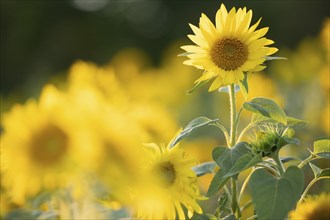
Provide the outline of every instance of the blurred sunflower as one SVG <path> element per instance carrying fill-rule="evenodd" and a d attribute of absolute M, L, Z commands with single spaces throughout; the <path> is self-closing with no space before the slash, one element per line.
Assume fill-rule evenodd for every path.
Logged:
<path fill-rule="evenodd" d="M 259 71 L 265 68 L 263 64 L 267 56 L 274 54 L 279 49 L 272 47 L 266 47 L 274 43 L 273 41 L 264 37 L 268 30 L 268 27 L 255 31 L 261 19 L 251 27 L 250 26 L 252 15 L 252 10 L 246 11 L 246 8 L 236 10 L 234 7 L 228 13 L 226 7 L 222 4 L 216 15 L 215 27 L 205 14 L 202 14 L 200 19 L 199 28 L 191 24 L 190 25 L 195 35 L 187 35 L 196 45 L 181 46 L 181 48 L 188 52 L 188 59 L 183 64 L 194 66 L 200 69 L 205 69 L 204 74 L 195 82 L 197 83 L 210 80 L 215 78 L 208 91 L 212 91 L 222 86 L 237 83 L 244 78 L 244 73 L 249 72 L 254 72 Z"/>
<path fill-rule="evenodd" d="M 155 144 L 149 144 L 145 146 L 147 156 L 143 167 L 142 168 L 142 177 L 144 177 L 141 183 L 136 186 L 133 191 L 133 198 L 136 217 L 143 219 L 175 219 L 177 213 L 179 219 L 185 219 L 185 216 L 182 205 L 188 209 L 188 216 L 191 217 L 193 212 L 202 213 L 202 210 L 196 201 L 198 199 L 203 199 L 199 192 L 196 175 L 191 169 L 195 162 L 190 158 L 186 154 L 178 145 L 172 148 L 169 146 L 165 147 L 164 145 L 158 146 Z"/>
<path fill-rule="evenodd" d="M 78 149 L 77 142 L 77 128 L 73 127 L 70 123 L 68 112 L 64 102 L 57 94 L 55 88 L 50 86 L 46 86 L 41 95 L 39 103 L 34 100 L 30 100 L 24 105 L 17 105 L 13 107 L 11 111 L 3 115 L 1 120 L 4 131 L 1 137 L 1 169 L 3 185 L 12 201 L 18 204 L 22 204 L 27 197 L 34 196 L 43 189 L 49 190 L 64 186 L 70 182 L 75 177 L 78 160 L 84 158 L 82 149 Z"/>
<path fill-rule="evenodd" d="M 104 100 L 117 106 L 126 106 L 128 102 L 128 98 L 120 83 L 117 78 L 113 69 L 100 67 L 95 64 L 91 62 L 78 61 L 72 65 L 69 72 L 68 81 L 69 82 L 68 91 L 71 93 L 82 93 L 82 91 L 93 91 L 97 95 L 99 99 L 104 99 Z"/>
<path fill-rule="evenodd" d="M 127 113 L 128 106 L 134 107 L 134 105 L 129 105 L 128 99 L 119 101 L 116 95 L 121 93 L 121 89 L 117 86 L 114 76 L 111 72 L 106 72 L 105 69 L 99 68 L 91 63 L 79 62 L 71 67 L 70 77 L 70 81 L 66 95 L 67 102 L 70 103 L 70 111 L 74 113 L 72 121 L 79 129 L 81 137 L 78 141 L 81 148 L 88 152 L 88 156 L 89 160 L 84 161 L 84 169 L 88 179 L 96 179 L 97 182 L 106 188 L 107 193 L 125 203 L 128 197 L 126 191 L 129 185 L 133 183 L 137 174 L 135 169 L 141 161 L 142 155 L 142 150 L 139 146 L 145 133 L 144 128 L 137 122 L 132 119 Z M 109 82 L 109 89 L 102 85 L 102 80 Z"/>
<path fill-rule="evenodd" d="M 304 220 L 325 219 L 330 219 L 330 194 L 321 194 L 320 196 L 316 197 L 310 197 L 306 198 L 304 202 L 300 203 L 295 210 L 290 212 L 289 215 L 289 219 L 292 220 Z"/>
<path fill-rule="evenodd" d="M 127 113 L 127 117 L 131 118 L 133 122 L 137 123 L 141 128 L 144 134 L 142 136 L 143 142 L 147 142 L 156 141 L 163 142 L 171 138 L 172 134 L 177 130 L 177 123 L 174 118 L 164 107 L 159 104 L 155 104 L 147 102 L 138 102 L 131 106 L 131 107 Z"/>

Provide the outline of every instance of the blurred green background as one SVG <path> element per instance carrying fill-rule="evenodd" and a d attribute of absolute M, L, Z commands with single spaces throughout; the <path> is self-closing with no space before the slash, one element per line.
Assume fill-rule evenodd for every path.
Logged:
<path fill-rule="evenodd" d="M 49 79 L 51 75 L 66 71 L 74 61 L 81 59 L 91 61 L 101 65 L 107 63 L 116 53 L 122 49 L 130 47 L 140 48 L 150 56 L 154 65 L 158 65 L 164 50 L 174 41 L 182 39 L 186 41 L 186 35 L 191 33 L 188 23 L 197 25 L 201 12 L 206 13 L 213 21 L 215 13 L 222 2 L 229 8 L 233 6 L 253 9 L 253 23 L 260 17 L 263 17 L 260 27 L 269 26 L 270 30 L 266 37 L 275 40 L 275 46 L 279 48 L 295 48 L 301 40 L 307 36 L 314 36 L 318 34 L 321 28 L 323 20 L 329 15 L 329 1 L 323 0 L 306 0 L 302 1 L 294 0 L 278 0 L 274 1 L 262 0 L 235 1 L 193 0 L 170 1 L 166 0 L 104 1 L 96 0 L 1 0 L 0 28 L 1 36 L 0 47 L 1 87 L 0 92 L 4 98 L 14 92 L 19 93 L 24 99 L 30 96 L 37 96 L 43 84 Z"/>

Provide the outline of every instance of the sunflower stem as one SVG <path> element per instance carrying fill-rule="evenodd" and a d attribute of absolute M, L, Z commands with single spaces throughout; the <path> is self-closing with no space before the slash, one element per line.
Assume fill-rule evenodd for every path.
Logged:
<path fill-rule="evenodd" d="M 304 191 L 299 201 L 298 200 L 298 204 L 303 202 L 304 200 L 304 199 L 312 186 L 319 180 L 323 179 L 330 178 L 329 176 L 325 176 L 321 177 L 317 177 L 312 180 L 308 185 Z"/>
<path fill-rule="evenodd" d="M 285 170 L 283 164 L 280 159 L 279 157 L 278 150 L 272 157 L 272 158 L 275 162 L 277 166 L 278 170 L 279 171 L 281 176 L 284 174 Z"/>
<path fill-rule="evenodd" d="M 236 143 L 236 124 L 237 126 L 236 119 L 237 115 L 236 114 L 236 97 L 234 88 L 234 84 L 232 84 L 227 87 L 229 87 L 229 91 L 230 107 L 230 127 L 231 125 L 230 134 L 230 147 L 233 147 Z"/>
<path fill-rule="evenodd" d="M 310 156 L 303 161 L 298 165 L 298 168 L 301 168 L 311 161 L 317 158 L 318 157 L 312 154 Z"/>
<path fill-rule="evenodd" d="M 229 89 L 230 111 L 230 136 L 229 147 L 233 147 L 236 143 L 236 135 L 237 123 L 236 118 L 237 120 L 236 103 L 236 96 L 234 86 L 234 84 L 228 85 Z M 237 193 L 237 180 L 233 178 L 231 178 L 231 186 L 232 196 L 231 200 L 232 204 L 231 203 L 232 213 L 239 219 L 241 215 L 240 210 L 238 206 Z"/>

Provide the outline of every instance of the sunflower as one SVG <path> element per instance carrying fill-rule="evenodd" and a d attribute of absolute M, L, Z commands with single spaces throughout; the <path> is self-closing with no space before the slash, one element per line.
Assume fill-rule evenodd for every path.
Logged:
<path fill-rule="evenodd" d="M 1 163 L 2 183 L 12 201 L 18 204 L 23 204 L 28 197 L 34 196 L 42 190 L 50 190 L 67 185 L 74 177 L 76 172 L 78 157 L 82 154 L 83 150 L 77 150 L 77 137 L 76 133 L 77 129 L 71 125 L 64 104 L 53 87 L 47 86 L 43 91 L 39 102 L 30 99 L 26 104 L 14 106 L 11 111 L 2 116 L 2 127 L 4 131 L 1 137 Z"/>
<path fill-rule="evenodd" d="M 135 212 L 135 216 L 142 219 L 175 219 L 177 213 L 179 219 L 185 219 L 185 216 L 182 205 L 186 207 L 188 211 L 188 216 L 191 217 L 193 212 L 202 213 L 202 210 L 196 201 L 198 199 L 204 199 L 199 193 L 196 174 L 191 169 L 195 162 L 178 146 L 171 148 L 169 146 L 165 147 L 164 145 L 158 146 L 155 144 L 149 144 L 145 146 L 147 158 L 146 158 L 144 166 L 142 168 L 142 176 L 143 180 L 138 184 L 133 192 L 133 196 Z"/>
<path fill-rule="evenodd" d="M 216 22 L 215 26 L 205 14 L 202 13 L 199 24 L 199 28 L 191 24 L 190 25 L 195 35 L 187 35 L 196 45 L 192 45 L 182 46 L 181 48 L 188 52 L 187 56 L 189 60 L 184 61 L 184 64 L 194 66 L 205 71 L 203 75 L 194 82 L 198 83 L 214 79 L 208 91 L 212 91 L 226 85 L 237 83 L 244 78 L 244 73 L 251 72 L 256 72 L 265 68 L 263 64 L 267 56 L 274 54 L 277 50 L 275 47 L 267 47 L 275 42 L 264 37 L 268 30 L 268 27 L 257 30 L 256 29 L 259 24 L 261 19 L 258 20 L 254 25 L 250 26 L 252 15 L 252 10 L 247 11 L 246 8 L 236 10 L 234 7 L 228 12 L 223 3 L 216 14 Z"/>
<path fill-rule="evenodd" d="M 297 206 L 296 210 L 290 212 L 289 215 L 289 219 L 292 220 L 303 220 L 324 219 L 330 219 L 330 194 L 321 194 L 320 196 L 316 197 L 310 197 L 306 198 L 304 202 L 301 203 Z"/>

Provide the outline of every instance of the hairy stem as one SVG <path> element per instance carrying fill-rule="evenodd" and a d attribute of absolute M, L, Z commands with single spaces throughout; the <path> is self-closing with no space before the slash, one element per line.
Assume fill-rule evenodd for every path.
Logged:
<path fill-rule="evenodd" d="M 285 170 L 283 164 L 280 159 L 279 156 L 278 152 L 276 152 L 273 156 L 272 158 L 275 162 L 279 171 L 281 176 L 284 174 Z"/>
<path fill-rule="evenodd" d="M 255 126 L 255 124 L 251 123 L 247 125 L 241 132 L 237 140 L 237 142 L 240 142 L 243 137 L 247 131 L 251 128 Z"/>
<path fill-rule="evenodd" d="M 318 157 L 312 154 L 310 156 L 303 161 L 298 165 L 298 168 L 301 168 L 311 161 L 317 158 Z"/>
<path fill-rule="evenodd" d="M 233 147 L 236 143 L 236 137 L 237 123 L 236 118 L 237 120 L 236 103 L 236 97 L 234 88 L 234 84 L 228 85 L 229 89 L 230 109 L 230 139 L 229 143 L 230 147 Z M 233 178 L 231 178 L 231 189 L 232 193 L 231 204 L 232 213 L 234 213 L 238 219 L 241 217 L 240 209 L 238 206 L 237 193 L 237 180 Z"/>
<path fill-rule="evenodd" d="M 237 115 L 236 114 L 236 97 L 234 88 L 234 84 L 230 84 L 232 85 L 229 85 L 229 90 L 230 108 L 230 127 L 231 125 L 230 134 L 230 147 L 234 146 L 236 143 L 236 124 L 237 126 L 236 119 Z"/>
<path fill-rule="evenodd" d="M 245 190 L 250 179 L 252 175 L 255 170 L 253 169 L 245 180 L 241 188 L 240 193 L 238 197 L 238 204 L 240 203 L 242 196 Z"/>
<path fill-rule="evenodd" d="M 302 195 L 299 201 L 298 200 L 298 204 L 302 202 L 306 196 L 311 187 L 319 180 L 322 179 L 330 178 L 329 176 L 324 176 L 322 177 L 318 177 L 313 179 L 308 185 Z"/>

